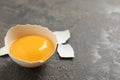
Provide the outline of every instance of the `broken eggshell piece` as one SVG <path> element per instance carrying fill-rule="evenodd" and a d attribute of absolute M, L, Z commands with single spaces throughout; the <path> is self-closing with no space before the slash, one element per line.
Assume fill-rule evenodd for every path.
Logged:
<path fill-rule="evenodd" d="M 47 28 L 43 27 L 39 25 L 32 25 L 29 24 L 25 25 L 16 25 L 16 26 L 9 29 L 5 37 L 5 46 L 10 54 L 9 49 L 10 47 L 13 42 L 18 38 L 22 36 L 28 35 L 31 34 L 35 34 L 44 36 L 50 39 L 53 43 L 55 47 L 54 51 L 53 52 L 53 53 L 50 53 L 52 54 L 48 57 L 49 58 L 45 60 L 48 60 L 53 54 L 56 48 L 57 42 L 56 36 L 54 35 L 52 31 L 51 31 Z M 27 62 L 23 60 L 18 59 L 9 54 L 8 54 L 12 59 L 14 61 L 18 64 L 24 67 L 36 67 L 41 65 L 46 61 L 42 62 L 44 61 L 28 62 Z"/>
<path fill-rule="evenodd" d="M 58 52 L 61 58 L 71 58 L 76 57 L 74 55 L 74 51 L 70 44 L 58 44 L 57 52 Z"/>
<path fill-rule="evenodd" d="M 65 30 L 63 31 L 55 31 L 54 34 L 56 35 L 57 39 L 57 45 L 58 43 L 57 51 L 60 57 L 63 58 L 71 58 L 76 57 L 74 55 L 74 51 L 71 45 L 69 44 L 63 44 L 67 42 L 67 41 L 70 37 L 70 31 L 69 30 Z"/>
<path fill-rule="evenodd" d="M 64 30 L 66 31 L 55 31 L 54 34 L 56 35 L 57 39 L 57 43 L 59 44 L 66 43 L 66 42 L 70 37 L 70 31 L 68 30 Z"/>
<path fill-rule="evenodd" d="M 0 49 L 0 56 L 3 56 L 8 54 L 8 52 L 5 46 L 1 48 Z"/>

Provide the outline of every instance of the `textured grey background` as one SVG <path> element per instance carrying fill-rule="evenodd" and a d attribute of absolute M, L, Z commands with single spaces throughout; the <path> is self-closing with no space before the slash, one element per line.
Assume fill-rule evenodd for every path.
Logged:
<path fill-rule="evenodd" d="M 0 80 L 120 80 L 120 0 L 0 0 L 0 47 L 4 46 L 4 37 L 8 29 L 12 26 L 18 24 L 36 24 L 40 25 L 45 26 L 54 31 L 57 30 L 64 30 L 69 29 L 71 33 L 71 39 L 67 42 L 71 44 L 75 51 L 75 56 L 77 56 L 73 59 L 60 59 L 57 53 L 54 54 L 47 62 L 47 63 L 40 67 L 33 69 L 29 69 L 21 67 L 12 61 L 8 56 L 2 57 L 0 57 Z"/>

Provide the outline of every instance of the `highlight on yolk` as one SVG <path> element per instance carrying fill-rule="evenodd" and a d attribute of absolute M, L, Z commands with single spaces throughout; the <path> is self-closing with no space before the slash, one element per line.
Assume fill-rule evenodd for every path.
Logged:
<path fill-rule="evenodd" d="M 52 42 L 52 41 L 47 38 L 43 36 L 37 35 L 28 35 L 21 37 L 14 41 L 11 45 L 10 50 L 10 54 L 14 57 L 21 60 L 29 62 L 44 61 L 52 54 L 55 47 L 54 46 Z"/>

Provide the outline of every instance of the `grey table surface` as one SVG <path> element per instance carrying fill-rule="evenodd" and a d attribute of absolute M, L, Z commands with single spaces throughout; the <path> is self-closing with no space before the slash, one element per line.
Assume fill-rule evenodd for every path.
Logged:
<path fill-rule="evenodd" d="M 25 68 L 21 67 L 12 61 L 9 57 L 9 56 L 0 57 L 0 80 L 120 80 L 120 0 L 0 0 L 0 47 L 4 46 L 4 37 L 8 29 L 12 26 L 18 24 L 36 24 L 48 27 L 50 29 L 53 31 L 57 31 L 69 29 L 71 33 L 71 37 L 69 41 L 67 43 L 71 44 L 75 51 L 75 58 L 73 59 L 61 59 L 57 53 L 57 51 L 43 66 L 32 69 Z"/>

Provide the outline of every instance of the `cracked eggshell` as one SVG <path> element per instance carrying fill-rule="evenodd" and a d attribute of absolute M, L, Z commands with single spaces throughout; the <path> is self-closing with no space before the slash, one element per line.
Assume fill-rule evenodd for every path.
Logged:
<path fill-rule="evenodd" d="M 70 31 L 69 30 L 65 30 L 63 31 L 55 31 L 54 34 L 56 35 L 57 39 L 57 43 L 60 44 L 66 43 L 66 42 L 71 36 L 70 35 Z"/>
<path fill-rule="evenodd" d="M 73 48 L 72 47 L 70 44 L 59 44 L 57 50 L 57 51 L 61 58 L 74 58 L 75 57 Z"/>
<path fill-rule="evenodd" d="M 53 53 L 52 52 L 50 57 L 49 55 L 49 58 L 47 60 L 52 56 L 55 50 L 56 50 L 57 42 L 56 36 L 53 34 L 53 32 L 48 29 L 48 28 L 40 26 L 41 25 L 33 25 L 28 24 L 24 25 L 17 25 L 13 27 L 10 28 L 7 33 L 5 37 L 5 46 L 10 54 L 9 49 L 12 43 L 13 42 L 18 38 L 22 36 L 24 36 L 30 34 L 36 34 L 44 36 L 49 38 L 53 43 L 55 47 L 54 51 L 53 52 Z M 13 61 L 20 65 L 24 67 L 29 67 L 30 68 L 39 66 L 43 64 L 44 62 L 41 61 L 37 62 L 39 61 L 33 62 L 27 62 L 23 60 L 18 59 L 13 56 L 9 54 L 8 54 L 12 59 Z"/>
<path fill-rule="evenodd" d="M 4 56 L 8 54 L 8 50 L 7 52 L 6 47 L 2 47 L 1 49 L 0 47 L 0 56 Z"/>

